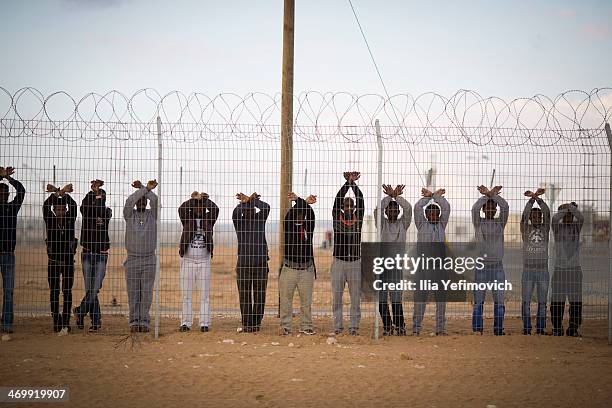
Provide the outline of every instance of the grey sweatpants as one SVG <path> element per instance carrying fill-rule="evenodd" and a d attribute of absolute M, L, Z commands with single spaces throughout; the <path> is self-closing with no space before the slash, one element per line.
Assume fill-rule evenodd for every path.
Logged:
<path fill-rule="evenodd" d="M 300 298 L 300 315 L 301 319 L 300 326 L 300 330 L 304 330 L 313 329 L 311 309 L 314 280 L 314 269 L 312 266 L 306 269 L 295 269 L 283 266 L 279 279 L 280 311 L 281 327 L 291 331 L 293 306 L 293 298 L 296 287 Z"/>
<path fill-rule="evenodd" d="M 333 305 L 334 329 L 339 331 L 343 330 L 343 296 L 345 285 L 348 284 L 350 300 L 350 313 L 349 311 L 350 324 L 349 329 L 358 329 L 361 316 L 360 304 L 361 290 L 361 260 L 353 261 L 345 261 L 334 258 L 332 263 L 331 270 L 332 301 Z"/>
<path fill-rule="evenodd" d="M 150 308 L 152 303 L 156 269 L 156 257 L 154 254 L 149 256 L 130 256 L 129 254 L 124 264 L 128 296 L 129 310 L 129 323 L 130 327 L 140 326 L 149 328 L 150 322 Z"/>

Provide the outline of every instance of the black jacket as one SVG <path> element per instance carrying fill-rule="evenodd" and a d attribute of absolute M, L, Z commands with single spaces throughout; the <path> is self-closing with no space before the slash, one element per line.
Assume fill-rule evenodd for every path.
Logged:
<path fill-rule="evenodd" d="M 19 181 L 9 178 L 8 180 L 11 185 L 15 188 L 16 192 L 15 198 L 11 201 L 6 203 L 0 203 L 0 253 L 9 253 L 14 252 L 16 245 L 16 238 L 17 216 L 23 202 L 26 192 L 24 186 Z"/>
<path fill-rule="evenodd" d="M 333 256 L 338 259 L 346 261 L 355 261 L 361 259 L 361 233 L 365 208 L 363 194 L 357 185 L 347 181 L 340 189 L 336 195 L 332 212 L 334 236 L 333 249 Z M 352 188 L 356 199 L 354 215 L 352 219 L 347 219 L 348 217 L 343 211 L 343 201 L 350 187 Z"/>
<path fill-rule="evenodd" d="M 190 199 L 181 204 L 178 210 L 180 220 L 183 226 L 183 231 L 181 235 L 179 247 L 179 254 L 181 258 L 185 255 L 197 229 L 196 219 L 194 213 L 195 206 L 203 206 L 204 212 L 202 220 L 204 225 L 203 225 L 205 244 L 212 258 L 213 256 L 213 228 L 219 214 L 219 208 L 214 202 L 209 199 L 201 201 L 194 199 Z"/>
<path fill-rule="evenodd" d="M 313 252 L 313 234 L 315 226 L 315 215 L 311 206 L 307 204 L 304 199 L 298 198 L 294 206 L 286 214 L 284 220 L 284 259 L 294 265 L 301 265 L 305 267 L 309 265 L 314 265 Z M 300 224 L 296 224 L 297 214 L 300 210 L 305 213 L 305 220 Z"/>
<path fill-rule="evenodd" d="M 53 192 L 45 201 L 43 205 L 43 216 L 46 226 L 46 231 L 47 235 L 46 242 L 48 256 L 50 260 L 66 264 L 73 263 L 77 245 L 77 240 L 75 237 L 75 223 L 77 215 L 77 203 L 66 193 L 63 198 L 58 196 Z M 62 223 L 52 211 L 54 204 L 68 204 L 68 210 Z"/>
<path fill-rule="evenodd" d="M 112 210 L 105 205 L 105 193 L 102 189 L 102 198 L 96 198 L 96 194 L 92 191 L 88 192 L 82 201 L 80 211 L 83 217 L 81 231 L 81 245 L 86 252 L 98 253 L 108 251 L 110 247 L 109 228 L 109 223 L 112 216 Z"/>
<path fill-rule="evenodd" d="M 266 226 L 266 222 L 270 212 L 270 205 L 267 203 L 258 199 L 254 199 L 246 203 L 241 203 L 237 205 L 233 211 L 232 218 L 237 237 L 238 246 L 237 255 L 237 265 L 242 266 L 264 265 L 268 260 L 268 249 L 265 230 Z M 244 215 L 244 210 L 250 208 L 252 209 L 257 208 L 261 210 L 248 220 Z"/>

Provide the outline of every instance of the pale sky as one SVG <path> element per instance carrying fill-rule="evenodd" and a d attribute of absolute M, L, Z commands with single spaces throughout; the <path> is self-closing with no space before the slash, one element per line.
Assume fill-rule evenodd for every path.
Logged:
<path fill-rule="evenodd" d="M 24 86 L 36 87 L 45 94 L 62 89 L 78 98 L 91 91 L 102 93 L 116 89 L 128 94 L 138 89 L 151 87 L 163 94 L 169 91 L 216 93 L 280 92 L 281 79 L 282 23 L 283 1 L 244 1 L 38 0 L 0 3 L 3 61 L 0 65 L 0 86 L 12 92 Z M 434 2 L 353 0 L 355 7 L 390 93 L 418 93 L 434 91 L 448 96 L 462 88 L 473 89 L 485 96 L 497 95 L 505 99 L 542 93 L 553 97 L 567 89 L 589 89 L 611 85 L 612 49 L 612 1 L 442 1 Z M 347 1 L 298 1 L 296 5 L 295 40 L 295 90 L 345 91 L 358 94 L 383 92 Z"/>

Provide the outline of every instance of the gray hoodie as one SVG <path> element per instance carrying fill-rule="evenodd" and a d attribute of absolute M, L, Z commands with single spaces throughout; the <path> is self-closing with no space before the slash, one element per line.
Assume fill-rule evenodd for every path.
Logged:
<path fill-rule="evenodd" d="M 482 253 L 487 255 L 484 261 L 485 264 L 494 264 L 502 262 L 504 253 L 504 230 L 508 220 L 509 212 L 509 206 L 506 200 L 499 195 L 495 195 L 490 198 L 499 206 L 499 218 L 487 219 L 480 216 L 481 209 L 490 197 L 483 196 L 476 201 L 472 208 L 472 220 L 475 230 L 475 237 L 476 241 L 480 247 Z"/>
<path fill-rule="evenodd" d="M 580 257 L 580 235 L 581 229 L 584 223 L 584 217 L 577 207 L 570 205 L 569 208 L 558 211 L 552 218 L 552 228 L 555 240 L 555 268 L 577 268 L 581 266 Z M 565 224 L 561 221 L 566 213 L 572 213 L 575 219 L 573 223 Z"/>
<path fill-rule="evenodd" d="M 439 220 L 437 223 L 432 223 L 427 220 L 424 213 L 424 208 L 429 204 L 430 198 L 426 197 L 421 198 L 415 205 L 414 212 L 414 218 L 417 229 L 417 242 L 445 242 L 445 231 L 450 215 L 451 208 L 445 197 L 434 194 L 432 198 L 435 203 L 439 205 L 441 210 Z"/>
<path fill-rule="evenodd" d="M 406 243 L 406 232 L 412 220 L 412 208 L 409 202 L 401 196 L 396 196 L 395 200 L 403 210 L 402 214 L 396 221 L 392 223 L 383 215 L 381 217 L 381 222 L 382 226 L 381 233 L 381 242 L 397 242 Z M 387 196 L 381 200 L 381 209 L 384 211 L 392 200 L 391 196 Z M 374 213 L 375 224 L 377 227 L 378 215 L 378 208 L 375 208 Z"/>
<path fill-rule="evenodd" d="M 126 201 L 124 206 L 123 215 L 126 222 L 125 245 L 129 256 L 150 256 L 155 254 L 157 239 L 157 214 L 158 198 L 156 194 L 142 187 L 129 196 Z M 147 197 L 150 203 L 151 209 L 146 209 L 140 212 L 135 209 L 136 202 L 143 196 Z"/>
<path fill-rule="evenodd" d="M 550 233 L 550 225 L 551 221 L 550 210 L 547 204 L 539 197 L 532 198 L 527 202 L 522 215 L 520 227 L 523 244 L 523 260 L 525 269 L 536 270 L 548 270 L 548 248 Z M 543 222 L 539 225 L 534 225 L 530 223 L 530 214 L 535 202 L 537 202 L 543 214 Z"/>

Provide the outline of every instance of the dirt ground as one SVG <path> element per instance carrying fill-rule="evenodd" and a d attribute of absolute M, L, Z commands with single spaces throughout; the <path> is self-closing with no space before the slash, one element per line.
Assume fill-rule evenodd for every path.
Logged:
<path fill-rule="evenodd" d="M 278 407 L 367 406 L 483 407 L 489 406 L 608 407 L 612 398 L 612 349 L 606 342 L 606 321 L 586 321 L 582 338 L 517 335 L 520 319 L 508 319 L 509 332 L 515 334 L 502 337 L 468 335 L 469 322 L 465 319 L 450 319 L 448 337 L 390 337 L 374 342 L 366 330 L 358 337 L 338 336 L 335 344 L 327 344 L 328 335 L 279 337 L 275 335 L 236 333 L 234 319 L 221 320 L 210 333 L 166 331 L 157 341 L 148 334 L 107 334 L 125 331 L 125 318 L 107 317 L 104 325 L 116 327 L 100 334 L 89 334 L 77 331 L 66 337 L 53 336 L 46 318 L 30 319 L 13 334 L 11 340 L 0 342 L 0 386 L 55 386 L 70 387 L 70 401 L 64 406 L 85 407 L 141 407 L 176 406 Z M 269 318 L 266 325 L 273 326 L 277 323 Z M 363 327 L 371 327 L 371 321 L 364 321 Z"/>

